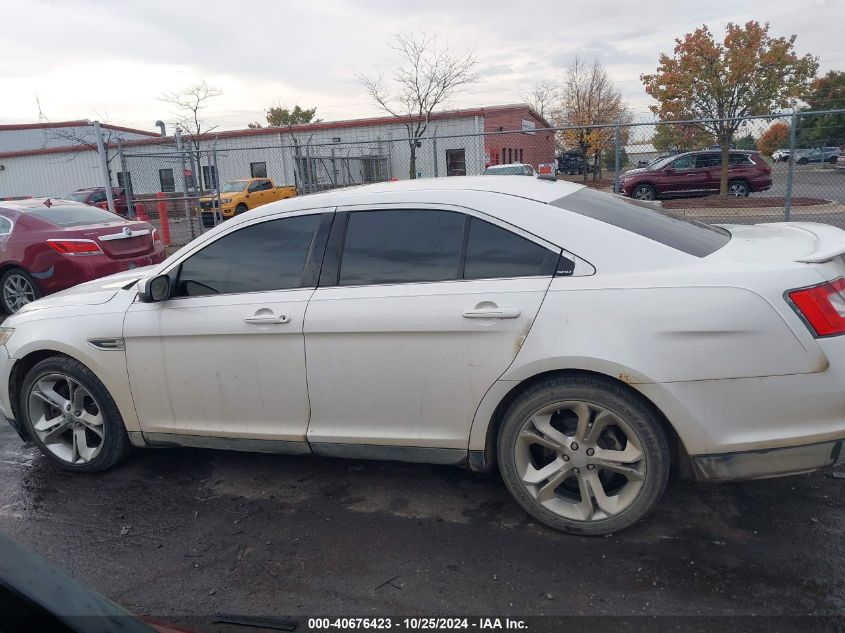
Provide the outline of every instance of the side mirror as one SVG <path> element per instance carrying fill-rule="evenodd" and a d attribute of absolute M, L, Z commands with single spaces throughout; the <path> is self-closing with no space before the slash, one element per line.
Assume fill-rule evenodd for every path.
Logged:
<path fill-rule="evenodd" d="M 138 295 L 140 301 L 146 303 L 158 302 L 163 301 L 169 298 L 171 290 L 169 275 L 163 274 L 150 278 L 144 279 L 140 284 Z"/>

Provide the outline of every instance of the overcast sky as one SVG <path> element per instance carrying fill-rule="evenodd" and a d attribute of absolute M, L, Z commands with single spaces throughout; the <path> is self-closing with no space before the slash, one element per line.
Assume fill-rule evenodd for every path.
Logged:
<path fill-rule="evenodd" d="M 392 32 L 432 30 L 454 50 L 474 50 L 481 64 L 483 81 L 451 102 L 454 108 L 518 102 L 537 80 L 559 80 L 575 55 L 600 58 L 637 114 L 644 115 L 651 100 L 642 91 L 639 74 L 655 70 L 659 53 L 671 51 L 675 38 L 705 23 L 719 35 L 727 22 L 769 21 L 774 35 L 797 34 L 797 51 L 819 56 L 822 71 L 845 68 L 842 26 L 845 22 L 845 0 L 650 0 L 566 2 L 559 0 L 462 2 L 458 0 L 250 0 L 246 2 L 215 0 L 0 0 L 0 124 L 38 121 L 37 97 L 44 115 L 51 121 L 87 118 L 151 130 L 156 119 L 173 120 L 172 112 L 155 97 L 205 79 L 225 93 L 210 104 L 204 118 L 224 129 L 234 129 L 263 118 L 263 109 L 275 104 L 314 106 L 325 121 L 378 114 L 354 74 L 391 69 L 396 59 L 388 45 Z"/>

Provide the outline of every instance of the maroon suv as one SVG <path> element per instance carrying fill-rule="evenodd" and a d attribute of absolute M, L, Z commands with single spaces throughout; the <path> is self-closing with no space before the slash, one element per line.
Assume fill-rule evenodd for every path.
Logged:
<path fill-rule="evenodd" d="M 620 176 L 621 192 L 636 199 L 651 200 L 661 197 L 693 197 L 719 193 L 721 174 L 721 154 L 718 150 L 690 152 L 663 158 L 644 168 L 629 170 Z M 770 189 L 772 185 L 771 168 L 758 152 L 732 150 L 729 154 L 729 171 L 728 194 L 745 197 L 751 193 Z"/>
<path fill-rule="evenodd" d="M 107 195 L 104 187 L 93 187 L 78 190 L 65 196 L 64 199 L 94 206 L 102 206 L 107 200 Z M 112 191 L 114 203 L 114 210 L 120 215 L 127 216 L 127 199 L 125 191 L 123 187 L 113 187 Z"/>

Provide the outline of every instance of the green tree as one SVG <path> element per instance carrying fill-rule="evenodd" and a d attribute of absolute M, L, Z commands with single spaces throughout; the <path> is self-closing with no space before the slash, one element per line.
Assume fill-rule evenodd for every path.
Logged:
<path fill-rule="evenodd" d="M 819 146 L 839 146 L 845 144 L 845 113 L 803 116 L 799 118 L 799 125 L 796 129 L 800 145 Z M 804 99 L 808 106 L 804 111 L 813 111 L 845 108 L 845 71 L 831 71 L 817 79 L 812 83 L 810 92 Z"/>
<path fill-rule="evenodd" d="M 696 125 L 665 123 L 656 126 L 651 143 L 658 152 L 681 151 L 681 152 L 704 149 L 714 144 L 714 137 L 712 133 Z"/>
<path fill-rule="evenodd" d="M 757 142 L 751 133 L 747 133 L 736 140 L 735 145 L 736 149 L 743 150 L 756 150 Z"/>
<path fill-rule="evenodd" d="M 650 109 L 664 120 L 711 119 L 699 125 L 714 134 L 722 149 L 722 169 L 720 190 L 723 195 L 727 190 L 729 148 L 734 134 L 744 121 L 732 119 L 755 115 L 767 114 L 777 109 L 789 107 L 796 99 L 804 97 L 818 69 L 818 60 L 810 55 L 800 56 L 794 52 L 795 36 L 774 38 L 769 35 L 769 25 L 750 20 L 744 25 L 728 23 L 723 41 L 717 42 L 706 25 L 677 40 L 672 56 L 661 54 L 656 72 L 640 76 L 646 91 L 659 103 Z"/>
<path fill-rule="evenodd" d="M 292 110 L 281 106 L 272 106 L 266 110 L 266 120 L 269 127 L 291 127 L 304 124 L 321 122 L 321 119 L 315 119 L 316 112 L 317 108 L 304 109 L 296 104 Z M 247 125 L 250 128 L 260 128 L 264 126 L 260 123 L 254 122 Z"/>

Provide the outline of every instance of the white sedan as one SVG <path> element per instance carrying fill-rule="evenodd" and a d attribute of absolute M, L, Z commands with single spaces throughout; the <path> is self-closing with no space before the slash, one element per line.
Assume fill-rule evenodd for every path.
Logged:
<path fill-rule="evenodd" d="M 31 438 L 51 461 L 70 471 L 98 471 L 115 465 L 131 447 L 185 446 L 453 464 L 484 472 L 498 467 L 511 494 L 528 513 L 551 527 L 584 535 L 618 531 L 644 516 L 658 501 L 673 467 L 681 476 L 704 480 L 729 480 L 805 472 L 842 463 L 845 458 L 845 232 L 827 225 L 800 223 L 715 227 L 674 219 L 636 202 L 569 183 L 525 178 L 483 176 L 384 183 L 286 200 L 246 213 L 211 230 L 154 268 L 103 278 L 33 302 L 6 321 L 0 332 L 0 408 L 25 438 Z"/>

